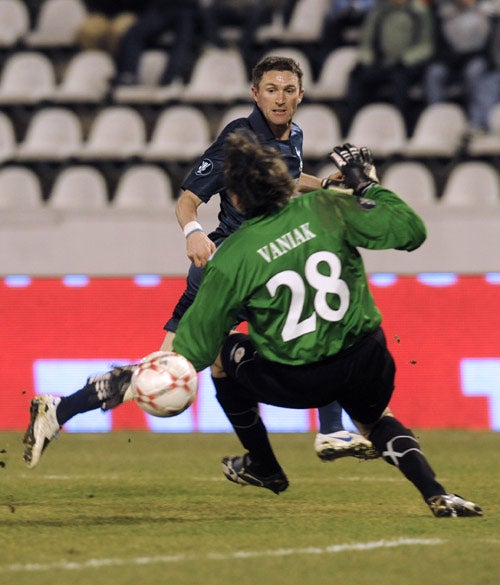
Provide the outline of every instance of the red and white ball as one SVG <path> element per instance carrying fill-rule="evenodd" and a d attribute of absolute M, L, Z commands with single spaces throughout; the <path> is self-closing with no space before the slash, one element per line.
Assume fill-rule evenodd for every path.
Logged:
<path fill-rule="evenodd" d="M 191 363 L 183 356 L 174 352 L 158 351 L 144 357 L 132 375 L 131 386 L 133 398 L 142 410 L 157 417 L 170 417 L 178 415 L 187 409 L 194 401 L 197 395 L 198 383 L 197 372 Z"/>

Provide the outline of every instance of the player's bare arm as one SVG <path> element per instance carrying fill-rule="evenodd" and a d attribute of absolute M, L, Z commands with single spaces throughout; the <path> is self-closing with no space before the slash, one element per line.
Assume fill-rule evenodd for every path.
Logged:
<path fill-rule="evenodd" d="M 338 171 L 331 173 L 328 177 L 321 178 L 305 173 L 301 173 L 299 178 L 298 189 L 300 193 L 304 193 L 321 189 L 329 186 L 328 182 L 336 183 L 342 180 L 342 174 Z"/>
<path fill-rule="evenodd" d="M 216 248 L 215 244 L 209 239 L 203 230 L 202 226 L 197 222 L 197 210 L 202 201 L 196 194 L 186 189 L 179 197 L 175 210 L 178 222 L 186 237 L 186 249 L 188 258 L 193 262 L 196 267 L 203 267 Z"/>

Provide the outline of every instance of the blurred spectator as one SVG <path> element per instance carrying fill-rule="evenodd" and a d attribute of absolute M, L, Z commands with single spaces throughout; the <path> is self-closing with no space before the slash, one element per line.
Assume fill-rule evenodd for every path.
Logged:
<path fill-rule="evenodd" d="M 349 125 L 357 111 L 368 102 L 380 101 L 381 97 L 380 91 L 389 92 L 389 98 L 408 120 L 410 100 L 409 93 L 411 85 L 421 80 L 426 66 L 434 51 L 432 17 L 429 7 L 420 0 L 380 0 L 367 15 L 362 26 L 360 38 L 358 61 L 350 76 L 346 98 L 348 109 L 348 121 Z"/>
<path fill-rule="evenodd" d="M 221 48 L 225 48 L 235 43 L 249 69 L 253 67 L 257 55 L 256 34 L 260 26 L 271 21 L 274 13 L 275 5 L 274 0 L 201 0 L 202 11 L 205 29 L 205 38 L 208 44 Z M 224 34 L 224 29 L 230 28 L 236 33 L 233 37 Z"/>
<path fill-rule="evenodd" d="M 328 4 L 329 6 L 325 18 L 320 41 L 320 46 L 319 63 L 323 62 L 332 49 L 342 45 L 351 44 L 358 44 L 361 27 L 366 15 L 373 9 L 378 0 L 329 0 Z"/>
<path fill-rule="evenodd" d="M 481 81 L 490 68 L 489 52 L 493 30 L 493 21 L 489 4 L 480 0 L 441 0 L 436 6 L 436 58 L 428 65 L 425 81 L 426 98 L 429 105 L 448 100 L 450 84 L 459 84 L 463 91 L 465 106 L 471 127 L 479 127 L 484 126 L 483 114 L 481 110 L 482 97 Z"/>
<path fill-rule="evenodd" d="M 500 14 L 497 14 L 494 19 L 494 28 L 491 40 L 489 54 L 491 67 L 479 80 L 475 98 L 472 103 L 470 116 L 471 120 L 470 133 L 481 133 L 491 131 L 492 129 L 489 124 L 489 118 L 492 108 L 498 103 L 500 103 Z"/>
<path fill-rule="evenodd" d="M 167 33 L 171 33 L 174 37 L 169 50 L 169 57 L 167 66 L 161 80 L 161 84 L 168 85 L 174 81 L 188 83 L 196 55 L 196 29 L 199 6 L 198 0 L 150 0 L 143 12 L 133 25 L 128 29 L 121 42 L 117 56 L 117 66 L 118 70 L 117 83 L 121 85 L 134 85 L 138 83 L 138 70 L 141 56 L 144 50 Z"/>
<path fill-rule="evenodd" d="M 77 39 L 81 48 L 85 50 L 95 49 L 102 50 L 115 55 L 121 40 L 128 29 L 135 21 L 144 3 L 137 0 L 86 0 L 87 16 L 77 32 Z"/>

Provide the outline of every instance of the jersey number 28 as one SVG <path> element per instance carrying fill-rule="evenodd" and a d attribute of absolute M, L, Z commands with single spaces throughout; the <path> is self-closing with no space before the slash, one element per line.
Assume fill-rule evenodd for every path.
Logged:
<path fill-rule="evenodd" d="M 327 251 L 321 251 L 313 254 L 307 259 L 305 266 L 305 278 L 309 286 L 316 290 L 314 298 L 314 309 L 309 317 L 300 320 L 303 310 L 306 297 L 306 284 L 300 274 L 291 270 L 286 270 L 276 274 L 268 281 L 266 286 L 271 296 L 274 297 L 279 287 L 284 286 L 289 287 L 291 294 L 290 306 L 281 335 L 284 342 L 300 337 L 315 330 L 318 316 L 327 321 L 333 322 L 341 320 L 345 314 L 349 306 L 350 293 L 347 284 L 340 278 L 341 266 L 340 261 L 336 255 Z M 327 302 L 327 294 L 336 294 L 339 298 L 339 305 L 337 309 L 332 309 Z M 318 267 L 320 263 L 325 263 L 329 266 L 330 275 L 320 274 Z"/>

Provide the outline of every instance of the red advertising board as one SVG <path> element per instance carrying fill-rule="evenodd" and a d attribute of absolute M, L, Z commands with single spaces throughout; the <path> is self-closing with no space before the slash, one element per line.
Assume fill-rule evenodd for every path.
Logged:
<path fill-rule="evenodd" d="M 0 430 L 21 430 L 27 425 L 29 401 L 35 392 L 47 391 L 48 371 L 60 372 L 54 394 L 70 394 L 84 384 L 85 376 L 93 373 L 91 365 L 135 360 L 159 348 L 164 334 L 162 328 L 184 287 L 184 278 L 89 278 L 81 277 L 45 279 L 16 277 L 0 279 L 0 315 L 2 326 L 0 357 L 2 380 L 0 388 Z M 500 429 L 500 280 L 497 275 L 467 276 L 445 275 L 441 280 L 433 275 L 395 277 L 388 275 L 373 275 L 370 286 L 384 317 L 383 326 L 397 365 L 397 384 L 391 408 L 406 425 L 416 428 L 439 428 Z M 106 425 L 100 430 L 123 429 L 157 429 L 154 422 L 133 404 L 126 404 L 109 413 Z M 202 421 L 205 408 L 198 399 L 182 426 L 169 429 L 187 431 L 226 430 Z M 279 430 L 313 430 L 317 427 L 314 413 L 306 413 L 305 418 Z M 64 365 L 81 364 L 86 374 L 78 379 L 78 386 L 74 376 L 65 377 Z M 200 387 L 204 387 L 204 404 L 214 402 L 211 389 L 206 388 L 210 376 L 200 377 Z M 220 416 L 216 405 L 211 403 L 212 422 Z M 77 430 L 93 430 L 84 426 Z"/>

